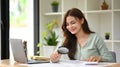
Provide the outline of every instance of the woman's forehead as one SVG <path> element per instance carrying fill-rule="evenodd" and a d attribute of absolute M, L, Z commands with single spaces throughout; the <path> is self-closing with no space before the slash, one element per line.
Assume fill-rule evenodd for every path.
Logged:
<path fill-rule="evenodd" d="M 77 21 L 75 20 L 79 21 L 80 20 L 76 17 L 72 16 L 68 16 L 66 19 L 66 22 Z"/>
<path fill-rule="evenodd" d="M 70 22 L 76 19 L 74 18 L 76 17 L 70 16 L 69 16 L 66 18 L 66 22 Z"/>

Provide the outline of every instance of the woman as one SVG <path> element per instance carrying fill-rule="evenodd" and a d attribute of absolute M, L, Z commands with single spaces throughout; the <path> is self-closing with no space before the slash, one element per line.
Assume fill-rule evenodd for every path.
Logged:
<path fill-rule="evenodd" d="M 68 48 L 69 50 L 69 51 L 68 55 L 71 60 L 78 60 L 85 61 L 94 62 L 92 61 L 101 62 L 101 61 L 108 62 L 113 62 L 114 59 L 113 58 L 111 54 L 106 47 L 104 42 L 102 38 L 97 34 L 89 29 L 88 23 L 83 14 L 80 10 L 76 8 L 71 8 L 73 9 L 68 10 L 64 17 L 63 24 L 62 23 L 62 28 L 64 35 L 65 39 L 62 46 L 64 46 Z M 58 61 L 60 58 L 60 53 L 59 55 L 57 51 L 55 52 L 50 56 L 52 57 L 50 57 L 53 62 L 58 62 Z"/>

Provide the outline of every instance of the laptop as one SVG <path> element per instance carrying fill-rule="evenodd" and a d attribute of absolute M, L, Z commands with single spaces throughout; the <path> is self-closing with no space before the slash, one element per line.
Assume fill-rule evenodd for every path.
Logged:
<path fill-rule="evenodd" d="M 28 59 L 25 52 L 24 47 L 24 46 L 21 39 L 10 39 L 10 42 L 13 54 L 14 60 L 21 63 L 33 64 L 38 63 L 49 63 L 49 61 L 41 60 L 37 61 L 39 60 L 28 60 Z"/>

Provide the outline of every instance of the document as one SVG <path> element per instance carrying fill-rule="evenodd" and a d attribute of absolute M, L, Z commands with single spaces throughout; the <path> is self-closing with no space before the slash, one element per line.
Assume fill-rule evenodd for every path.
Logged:
<path fill-rule="evenodd" d="M 73 60 L 61 60 L 57 63 L 48 63 L 34 64 L 27 64 L 28 67 L 103 67 L 114 64 L 115 63 L 107 63 L 103 62 L 105 63 L 101 62 L 100 62 L 96 64 L 86 64 L 88 65 L 84 64 L 88 62 L 85 61 Z"/>

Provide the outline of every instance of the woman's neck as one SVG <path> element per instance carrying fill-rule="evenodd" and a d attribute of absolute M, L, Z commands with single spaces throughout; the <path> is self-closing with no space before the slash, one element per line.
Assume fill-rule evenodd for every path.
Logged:
<path fill-rule="evenodd" d="M 88 39 L 89 34 L 84 33 L 86 32 L 80 31 L 76 34 L 75 35 L 77 39 L 86 38 L 87 37 Z"/>
<path fill-rule="evenodd" d="M 76 37 L 78 42 L 81 47 L 82 47 L 86 44 L 90 34 L 87 34 L 83 32 L 80 32 L 76 34 Z"/>

